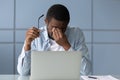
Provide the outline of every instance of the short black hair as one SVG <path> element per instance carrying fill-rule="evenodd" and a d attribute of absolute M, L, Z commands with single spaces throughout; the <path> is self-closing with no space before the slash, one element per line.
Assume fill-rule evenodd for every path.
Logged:
<path fill-rule="evenodd" d="M 51 18 L 55 18 L 56 20 L 65 21 L 68 23 L 69 23 L 70 19 L 69 11 L 68 10 L 64 5 L 59 4 L 55 4 L 53 5 L 48 9 L 46 17 L 49 21 Z"/>

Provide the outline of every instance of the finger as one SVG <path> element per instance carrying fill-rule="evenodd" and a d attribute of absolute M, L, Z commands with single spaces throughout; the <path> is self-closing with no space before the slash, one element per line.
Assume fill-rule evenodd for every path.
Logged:
<path fill-rule="evenodd" d="M 38 28 L 34 27 L 31 28 L 34 30 L 40 30 Z"/>
<path fill-rule="evenodd" d="M 56 41 L 57 37 L 55 30 L 52 32 L 52 36 Z"/>
<path fill-rule="evenodd" d="M 54 39 L 56 38 L 55 32 L 51 32 L 53 33 L 51 34 Z"/>
<path fill-rule="evenodd" d="M 48 34 L 52 37 L 53 37 L 54 29 L 56 28 L 52 28 L 51 33 Z"/>
<path fill-rule="evenodd" d="M 51 35 L 54 39 L 55 35 L 55 31 L 54 33 L 55 28 L 52 28 L 51 33 Z"/>
<path fill-rule="evenodd" d="M 53 33 L 55 29 L 55 28 L 53 26 L 52 31 Z"/>
<path fill-rule="evenodd" d="M 39 36 L 39 32 L 36 31 L 32 29 L 31 29 L 29 30 L 28 30 L 27 34 L 32 33 L 30 34 L 34 34 L 38 36 Z"/>
<path fill-rule="evenodd" d="M 27 33 L 26 38 L 29 34 L 30 36 L 39 37 L 39 34 L 29 33 Z"/>
<path fill-rule="evenodd" d="M 29 35 L 28 34 L 27 39 L 33 39 L 31 40 L 35 39 L 35 37 L 31 35 Z"/>
<path fill-rule="evenodd" d="M 36 38 L 37 38 L 37 37 L 29 35 L 26 37 L 26 40 L 31 42 L 32 41 Z"/>
<path fill-rule="evenodd" d="M 39 34 L 29 33 L 31 32 L 27 33 L 27 35 L 30 35 L 36 38 L 37 36 L 38 38 Z"/>
<path fill-rule="evenodd" d="M 58 35 L 59 38 L 62 38 L 62 31 L 60 29 L 56 28 Z"/>
<path fill-rule="evenodd" d="M 39 32 L 37 32 L 33 30 L 29 31 L 28 33 L 34 34 L 39 36 Z"/>
<path fill-rule="evenodd" d="M 26 34 L 26 37 L 30 35 L 35 37 L 39 37 L 39 33 L 37 33 L 32 30 L 28 30 Z"/>
<path fill-rule="evenodd" d="M 26 40 L 31 42 L 32 41 L 36 38 L 30 35 L 28 36 L 27 36 Z"/>
<path fill-rule="evenodd" d="M 32 30 L 34 30 L 35 32 L 39 32 L 41 31 L 37 28 L 33 27 Z"/>
<path fill-rule="evenodd" d="M 57 29 L 55 29 L 54 32 L 54 34 L 57 40 L 59 37 L 59 35 Z"/>
<path fill-rule="evenodd" d="M 37 29 L 35 28 L 29 28 L 26 33 L 26 40 L 30 41 L 30 42 L 36 38 L 39 37 L 39 33 Z"/>
<path fill-rule="evenodd" d="M 32 30 L 36 32 L 40 32 L 40 30 L 38 28 L 34 27 L 31 28 L 30 27 L 28 31 L 31 31 Z"/>
<path fill-rule="evenodd" d="M 32 32 L 39 33 L 41 31 L 33 28 L 31 28 L 27 30 L 27 33 Z"/>

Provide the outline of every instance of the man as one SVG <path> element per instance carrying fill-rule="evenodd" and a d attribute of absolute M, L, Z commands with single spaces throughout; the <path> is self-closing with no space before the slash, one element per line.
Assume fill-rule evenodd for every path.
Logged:
<path fill-rule="evenodd" d="M 89 59 L 88 50 L 86 46 L 84 41 L 84 37 L 82 31 L 78 28 L 72 28 L 68 27 L 68 25 L 70 18 L 69 12 L 66 7 L 60 4 L 56 4 L 52 6 L 51 6 L 48 10 L 45 20 L 46 26 L 42 27 L 39 29 L 35 28 L 35 27 L 28 29 L 26 33 L 26 37 L 24 45 L 21 53 L 18 59 L 18 63 L 17 68 L 19 74 L 22 75 L 30 75 L 30 67 L 31 61 L 30 63 L 31 57 L 30 59 L 31 54 L 31 50 L 46 51 L 80 51 L 82 52 L 82 56 L 81 69 L 80 73 L 84 75 L 90 74 L 91 69 L 91 65 Z"/>

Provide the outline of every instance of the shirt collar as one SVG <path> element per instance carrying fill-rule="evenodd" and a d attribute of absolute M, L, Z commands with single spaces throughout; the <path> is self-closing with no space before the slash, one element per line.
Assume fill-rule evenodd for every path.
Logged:
<path fill-rule="evenodd" d="M 47 30 L 47 26 L 44 26 L 39 28 L 41 31 L 40 35 L 42 36 L 43 41 L 48 41 L 49 39 Z"/>

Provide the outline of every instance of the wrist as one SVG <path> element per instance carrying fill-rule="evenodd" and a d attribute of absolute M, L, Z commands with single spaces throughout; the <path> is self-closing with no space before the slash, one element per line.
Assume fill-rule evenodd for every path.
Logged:
<path fill-rule="evenodd" d="M 31 44 L 27 44 L 27 42 L 24 47 L 24 50 L 27 51 L 31 49 Z"/>
<path fill-rule="evenodd" d="M 63 47 L 65 50 L 66 51 L 70 49 L 71 45 L 69 44 L 64 45 Z"/>

